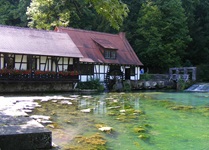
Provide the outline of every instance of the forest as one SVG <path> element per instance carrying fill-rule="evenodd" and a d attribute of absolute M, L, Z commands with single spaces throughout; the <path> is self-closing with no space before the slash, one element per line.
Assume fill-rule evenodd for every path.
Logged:
<path fill-rule="evenodd" d="M 145 66 L 145 68 L 149 68 L 149 72 L 154 73 L 166 73 L 170 67 L 185 67 L 196 66 L 201 69 L 202 74 L 207 74 L 209 65 L 209 1 L 203 0 L 0 0 L 0 25 L 6 25 L 35 28 L 38 29 L 52 30 L 57 26 L 63 26 L 83 29 L 111 33 L 126 32 L 126 36 L 139 58 Z"/>

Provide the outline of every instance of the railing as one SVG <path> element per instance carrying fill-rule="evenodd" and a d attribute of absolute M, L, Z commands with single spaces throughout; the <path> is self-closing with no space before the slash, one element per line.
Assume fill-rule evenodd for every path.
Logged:
<path fill-rule="evenodd" d="M 2 69 L 4 70 L 0 70 L 0 79 L 1 81 L 4 80 L 23 81 L 69 81 L 78 80 L 78 72 L 74 71 L 65 71 L 61 72 L 43 71 L 36 71 L 22 70 L 18 70 Z"/>

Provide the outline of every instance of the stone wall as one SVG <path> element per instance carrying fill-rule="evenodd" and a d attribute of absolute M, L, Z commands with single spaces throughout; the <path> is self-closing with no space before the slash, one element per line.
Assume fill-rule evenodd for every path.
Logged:
<path fill-rule="evenodd" d="M 60 92 L 71 91 L 73 86 L 73 83 L 71 82 L 53 82 L 29 82 L 31 81 L 23 82 L 12 81 L 8 82 L 0 82 L 0 92 L 3 93 L 19 92 L 23 93 L 21 92 Z"/>
<path fill-rule="evenodd" d="M 161 80 L 150 80 L 148 81 L 142 80 L 138 81 L 131 81 L 130 80 L 132 89 L 174 89 L 175 87 L 175 83 L 173 81 Z"/>
<path fill-rule="evenodd" d="M 174 82 L 173 81 L 169 81 L 169 75 L 167 74 L 151 74 L 145 75 L 147 74 L 142 74 L 141 77 L 142 79 L 138 81 L 130 81 L 130 82 L 132 89 L 175 89 L 176 86 Z"/>

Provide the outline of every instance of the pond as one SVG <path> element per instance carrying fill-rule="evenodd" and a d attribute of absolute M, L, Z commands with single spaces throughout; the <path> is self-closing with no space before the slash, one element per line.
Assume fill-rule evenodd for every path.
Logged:
<path fill-rule="evenodd" d="M 208 149 L 209 129 L 209 93 L 164 92 L 140 92 L 138 93 L 105 93 L 98 95 L 80 95 L 64 94 L 68 99 L 64 101 L 62 100 L 38 101 L 42 107 L 34 109 L 31 115 L 44 115 L 51 116 L 52 123 L 45 126 L 52 131 L 53 142 L 59 146 L 59 149 L 66 150 L 106 150 L 139 150 L 181 150 L 186 149 L 193 150 Z"/>

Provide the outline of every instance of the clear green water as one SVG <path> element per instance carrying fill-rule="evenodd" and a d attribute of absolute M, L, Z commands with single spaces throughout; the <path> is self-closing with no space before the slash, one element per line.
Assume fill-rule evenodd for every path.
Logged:
<path fill-rule="evenodd" d="M 74 104 L 70 105 L 64 105 L 59 103 L 47 102 L 40 102 L 43 108 L 37 108 L 34 112 L 34 114 L 50 115 L 52 118 L 54 128 L 47 126 L 53 132 L 53 141 L 61 147 L 61 149 L 73 149 L 72 147 L 79 149 L 82 149 L 77 146 L 83 146 L 83 144 L 75 140 L 75 137 L 80 136 L 91 136 L 99 132 L 106 142 L 106 144 L 101 148 L 85 148 L 88 149 L 94 149 L 123 150 L 209 150 L 209 93 L 182 93 L 146 92 L 143 93 L 109 93 L 98 95 L 92 95 L 91 97 L 79 96 L 74 100 L 69 100 Z M 99 131 L 97 127 L 96 127 L 99 123 L 113 128 L 113 130 L 109 133 Z M 83 113 L 79 110 L 91 108 L 91 113 Z M 143 131 L 139 131 L 138 128 L 143 129 Z M 121 110 L 125 110 L 125 112 L 120 112 Z M 72 95 L 64 95 L 70 97 Z"/>

